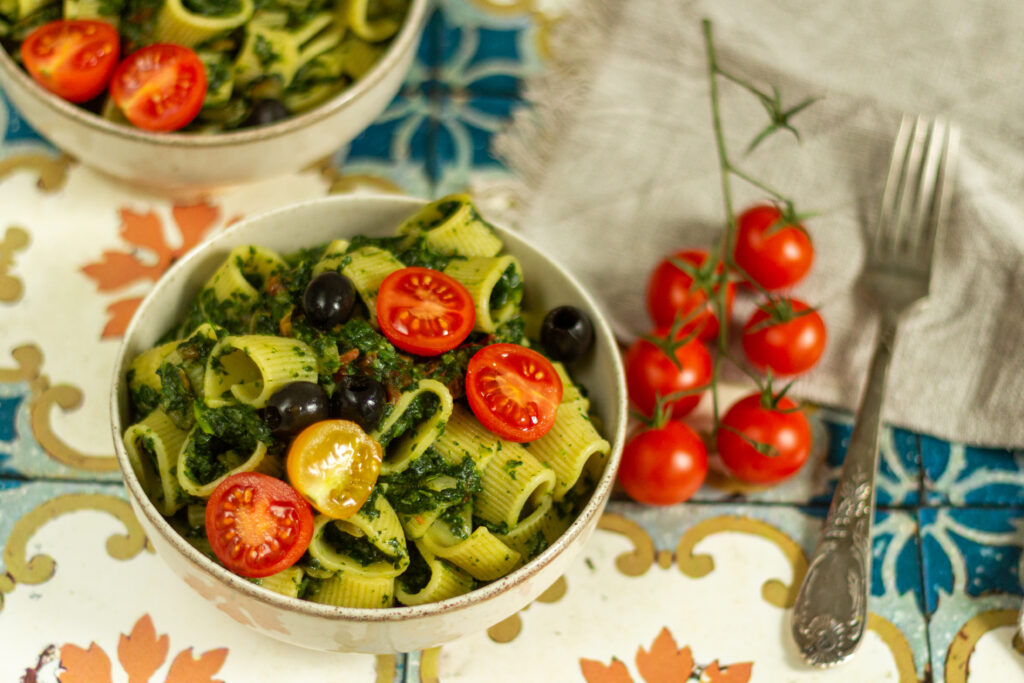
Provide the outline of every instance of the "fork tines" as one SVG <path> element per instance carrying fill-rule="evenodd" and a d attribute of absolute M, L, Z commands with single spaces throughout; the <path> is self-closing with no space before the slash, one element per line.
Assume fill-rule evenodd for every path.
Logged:
<path fill-rule="evenodd" d="M 868 261 L 920 267 L 929 271 L 939 225 L 948 207 L 951 188 L 943 187 L 953 179 L 952 169 L 959 140 L 959 128 L 939 119 L 904 116 L 895 141 L 880 212 Z"/>

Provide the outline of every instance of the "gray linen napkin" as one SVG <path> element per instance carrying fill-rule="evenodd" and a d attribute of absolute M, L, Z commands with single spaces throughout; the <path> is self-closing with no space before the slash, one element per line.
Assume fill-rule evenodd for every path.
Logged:
<path fill-rule="evenodd" d="M 1024 446 L 1024 70 L 1024 4 L 1014 0 L 864 0 L 860 2 L 777 0 L 683 2 L 678 0 L 583 1 L 552 35 L 553 68 L 528 84 L 527 97 L 535 106 L 520 113 L 497 147 L 521 182 L 512 205 L 519 229 L 569 267 L 599 297 L 624 340 L 649 329 L 642 299 L 647 275 L 660 257 L 678 248 L 709 244 L 722 225 L 723 211 L 710 121 L 706 64 L 699 19 L 712 18 L 722 65 L 767 85 L 779 85 L 787 104 L 815 95 L 823 99 L 794 119 L 803 143 L 781 133 L 744 158 L 741 150 L 766 120 L 761 105 L 735 87 L 724 86 L 723 108 L 732 151 L 747 169 L 792 195 L 800 209 L 823 212 L 808 222 L 818 253 L 814 268 L 794 294 L 821 308 L 830 336 L 825 358 L 794 389 L 801 397 L 826 404 L 855 409 L 877 329 L 876 311 L 855 282 L 863 264 L 865 234 L 874 224 L 893 138 L 902 112 L 941 115 L 962 125 L 963 144 L 947 239 L 936 259 L 930 303 L 907 317 L 901 329 L 889 382 L 886 418 L 892 423 L 947 439 L 989 445 Z M 763 198 L 756 190 L 737 183 L 737 210 Z"/>

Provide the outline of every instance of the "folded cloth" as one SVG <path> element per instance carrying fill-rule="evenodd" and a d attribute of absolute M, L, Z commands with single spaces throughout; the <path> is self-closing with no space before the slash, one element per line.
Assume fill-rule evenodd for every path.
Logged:
<path fill-rule="evenodd" d="M 551 67 L 526 85 L 531 104 L 495 144 L 520 182 L 511 205 L 520 230 L 572 270 L 597 295 L 624 341 L 649 329 L 643 295 L 648 275 L 659 258 L 679 248 L 710 245 L 725 221 L 711 127 L 706 56 L 699 20 L 713 19 L 720 64 L 766 87 L 779 86 L 786 106 L 813 95 L 822 99 L 792 119 L 802 137 L 799 143 L 787 132 L 777 133 L 745 157 L 745 145 L 768 122 L 760 103 L 736 86 L 722 83 L 722 109 L 731 153 L 742 167 L 793 197 L 799 211 L 822 212 L 807 223 L 817 251 L 811 274 L 793 290 L 796 296 L 820 307 L 830 332 L 827 352 L 816 368 L 798 381 L 793 390 L 808 400 L 854 410 L 863 385 L 877 327 L 876 309 L 856 282 L 863 265 L 865 236 L 874 226 L 893 139 L 903 112 L 939 115 L 962 125 L 963 141 L 946 239 L 937 255 L 929 301 L 903 318 L 889 380 L 884 418 L 894 424 L 950 440 L 996 446 L 1024 446 L 1024 80 L 1019 77 L 1024 51 L 1018 28 L 1024 24 L 1024 5 L 1014 0 L 864 0 L 860 2 L 783 0 L 682 1 L 678 0 L 583 0 L 550 34 Z M 737 210 L 766 198 L 754 188 L 734 180 Z"/>

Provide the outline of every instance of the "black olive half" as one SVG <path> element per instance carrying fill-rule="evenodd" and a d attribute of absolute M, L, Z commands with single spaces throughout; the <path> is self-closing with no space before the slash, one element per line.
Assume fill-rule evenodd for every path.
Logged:
<path fill-rule="evenodd" d="M 268 125 L 289 117 L 291 113 L 285 105 L 280 101 L 276 99 L 259 99 L 254 102 L 251 110 L 243 125 L 252 127 Z"/>
<path fill-rule="evenodd" d="M 573 361 L 583 356 L 593 344 L 594 335 L 592 323 L 586 313 L 573 306 L 561 306 L 553 309 L 545 316 L 541 329 L 541 343 L 549 356 L 558 361 Z"/>
<path fill-rule="evenodd" d="M 346 322 L 352 314 L 355 303 L 356 292 L 353 283 L 345 276 L 337 272 L 330 271 L 321 274 L 311 280 L 305 290 L 303 297 L 303 309 L 309 322 L 318 328 L 327 329 Z"/>
<path fill-rule="evenodd" d="M 270 397 L 263 411 L 264 422 L 275 436 L 292 436 L 313 423 L 328 419 L 328 398 L 325 391 L 316 383 L 308 382 L 294 382 L 281 388 Z"/>
<path fill-rule="evenodd" d="M 332 417 L 351 421 L 361 426 L 365 431 L 370 432 L 378 426 L 387 401 L 387 393 L 385 387 L 370 375 L 346 375 L 340 379 L 331 398 L 330 406 Z"/>

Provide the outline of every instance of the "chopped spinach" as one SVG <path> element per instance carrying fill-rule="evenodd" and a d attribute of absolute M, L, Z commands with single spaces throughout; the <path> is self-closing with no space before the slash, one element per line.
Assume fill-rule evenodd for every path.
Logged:
<path fill-rule="evenodd" d="M 429 582 L 432 576 L 432 572 L 425 559 L 414 544 L 411 544 L 409 550 L 410 561 L 407 569 L 397 578 L 406 592 L 411 593 L 416 593 L 422 590 Z"/>
<path fill-rule="evenodd" d="M 159 407 L 161 399 L 161 394 L 157 390 L 150 386 L 145 384 L 138 384 L 133 386 L 135 371 L 130 369 L 126 377 L 126 381 L 129 387 L 129 395 L 133 418 L 136 421 L 140 420 Z"/>
<path fill-rule="evenodd" d="M 390 475 L 384 475 L 379 479 L 387 484 L 386 497 L 397 512 L 408 514 L 417 514 L 443 506 L 448 507 L 467 502 L 482 489 L 479 472 L 471 458 L 467 456 L 459 465 L 451 465 L 436 450 L 428 449 L 425 453 L 416 459 L 404 471 Z M 451 476 L 457 481 L 455 486 L 436 491 L 429 487 L 429 482 L 439 476 Z"/>
<path fill-rule="evenodd" d="M 190 422 L 190 416 L 193 398 L 190 390 L 188 376 L 180 366 L 165 362 L 156 371 L 161 380 L 161 405 L 168 414 L 178 418 L 176 422 Z"/>
<path fill-rule="evenodd" d="M 544 551 L 549 545 L 549 543 L 543 532 L 538 530 L 536 533 L 527 540 L 525 549 L 527 558 L 531 558 L 535 557 Z"/>
<path fill-rule="evenodd" d="M 202 432 L 246 453 L 251 453 L 259 442 L 272 445 L 273 441 L 270 430 L 260 417 L 256 409 L 246 405 L 232 404 L 217 408 L 211 408 L 198 401 L 193 404 L 197 424 Z"/>
<path fill-rule="evenodd" d="M 440 404 L 440 399 L 435 393 L 425 391 L 415 396 L 404 411 L 385 433 L 378 437 L 378 441 L 384 449 L 393 441 L 411 429 L 419 422 L 438 411 Z"/>
<path fill-rule="evenodd" d="M 275 52 L 273 48 L 273 44 L 262 35 L 256 34 L 254 39 L 253 50 L 261 66 L 265 69 L 281 59 L 280 55 Z"/>
<path fill-rule="evenodd" d="M 497 311 L 509 303 L 518 303 L 522 300 L 523 290 L 523 282 L 515 264 L 510 264 L 503 273 L 491 292 L 489 303 L 491 311 Z"/>
<path fill-rule="evenodd" d="M 399 547 L 397 553 L 393 555 L 386 554 L 370 542 L 365 536 L 358 538 L 341 530 L 333 523 L 329 523 L 324 527 L 323 538 L 336 552 L 347 555 L 364 567 L 379 562 L 383 562 L 398 566 L 404 557 Z"/>

